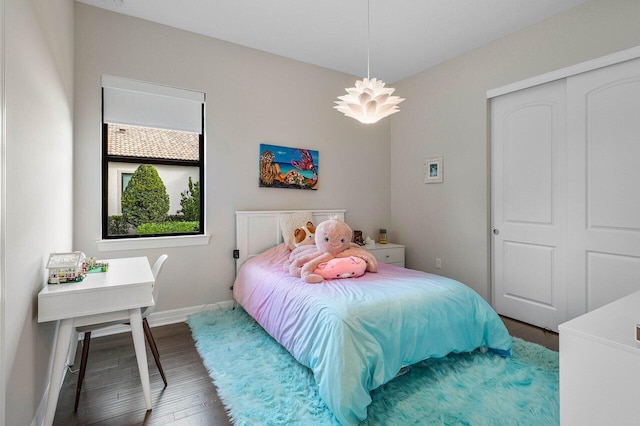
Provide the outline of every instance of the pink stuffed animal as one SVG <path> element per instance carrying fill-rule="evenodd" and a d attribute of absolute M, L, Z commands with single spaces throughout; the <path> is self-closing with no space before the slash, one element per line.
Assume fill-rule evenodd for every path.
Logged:
<path fill-rule="evenodd" d="M 302 246 L 295 249 L 291 252 L 289 259 L 283 266 L 284 270 L 303 279 L 309 283 L 321 283 L 324 277 L 314 272 L 319 265 L 332 259 L 353 256 L 363 259 L 366 263 L 366 271 L 377 272 L 377 261 L 371 253 L 350 242 L 352 237 L 352 230 L 347 224 L 337 219 L 330 219 L 319 224 L 316 229 L 315 238 L 316 246 Z"/>
<path fill-rule="evenodd" d="M 353 278 L 361 276 L 365 273 L 367 265 L 363 259 L 354 256 L 350 256 L 345 258 L 336 258 L 332 259 L 327 262 L 320 263 L 313 273 L 322 276 L 325 280 L 343 278 Z"/>

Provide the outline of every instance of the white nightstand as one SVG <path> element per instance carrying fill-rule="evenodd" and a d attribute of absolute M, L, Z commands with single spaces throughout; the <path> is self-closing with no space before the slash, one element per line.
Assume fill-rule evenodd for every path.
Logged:
<path fill-rule="evenodd" d="M 363 246 L 366 250 L 370 251 L 379 262 L 396 265 L 404 267 L 405 263 L 405 249 L 404 245 L 391 243 L 383 244 L 376 243 L 375 246 Z"/>

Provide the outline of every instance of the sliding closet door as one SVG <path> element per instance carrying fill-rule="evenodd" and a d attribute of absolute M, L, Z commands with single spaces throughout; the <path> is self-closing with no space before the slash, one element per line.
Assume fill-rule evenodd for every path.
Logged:
<path fill-rule="evenodd" d="M 510 93 L 491 100 L 492 198 L 492 258 L 493 304 L 498 313 L 542 327 L 557 330 L 557 326 L 566 319 L 566 154 L 565 131 L 565 80 Z"/>
<path fill-rule="evenodd" d="M 569 275 L 570 291 L 569 316 L 573 317 L 596 308 L 640 289 L 640 58 L 572 77 L 567 80 L 568 118 L 568 132 L 569 246 Z"/>

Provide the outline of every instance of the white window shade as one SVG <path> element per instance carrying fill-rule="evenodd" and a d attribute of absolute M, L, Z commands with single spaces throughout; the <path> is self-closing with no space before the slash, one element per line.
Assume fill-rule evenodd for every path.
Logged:
<path fill-rule="evenodd" d="M 103 119 L 105 123 L 119 124 L 175 130 L 196 133 L 202 133 L 202 105 L 205 99 L 204 93 L 104 75 L 102 79 L 103 95 Z"/>

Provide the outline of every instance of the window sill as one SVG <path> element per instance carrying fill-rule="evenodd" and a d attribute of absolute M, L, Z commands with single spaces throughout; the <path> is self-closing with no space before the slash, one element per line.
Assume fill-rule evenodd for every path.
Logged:
<path fill-rule="evenodd" d="M 165 237 L 136 238 L 126 239 L 102 240 L 96 240 L 98 251 L 103 252 L 112 251 L 159 248 L 191 246 L 200 245 L 208 245 L 211 235 L 205 234 L 203 235 L 175 236 Z"/>

